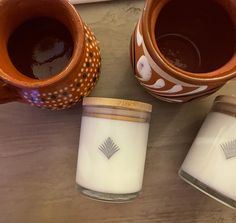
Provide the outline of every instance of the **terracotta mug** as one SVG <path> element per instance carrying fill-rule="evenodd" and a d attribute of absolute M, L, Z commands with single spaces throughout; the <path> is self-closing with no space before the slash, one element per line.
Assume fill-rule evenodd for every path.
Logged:
<path fill-rule="evenodd" d="M 0 47 L 1 51 L 0 56 L 0 103 L 4 103 L 13 101 L 17 101 L 30 104 L 37 107 L 55 110 L 69 108 L 79 102 L 83 97 L 88 95 L 94 87 L 99 77 L 101 62 L 100 52 L 97 41 L 93 33 L 82 20 L 73 6 L 66 0 L 38 0 L 34 1 L 30 0 L 2 0 L 0 4 Z M 8 40 L 12 32 L 24 22 L 32 18 L 44 16 L 55 19 L 66 26 L 71 34 L 73 40 L 74 48 L 72 56 L 68 65 L 60 73 L 45 80 L 40 80 L 31 78 L 19 72 L 14 66 L 9 57 L 7 47 Z M 24 57 L 24 51 L 21 56 Z"/>
<path fill-rule="evenodd" d="M 159 99 L 170 102 L 186 102 L 196 98 L 208 95 L 216 91 L 220 88 L 229 80 L 236 76 L 236 46 L 235 48 L 236 36 L 235 32 L 236 24 L 236 1 L 232 0 L 196 0 L 192 1 L 186 0 L 147 0 L 144 10 L 132 36 L 131 41 L 131 58 L 134 71 L 136 77 L 142 86 L 151 94 Z"/>

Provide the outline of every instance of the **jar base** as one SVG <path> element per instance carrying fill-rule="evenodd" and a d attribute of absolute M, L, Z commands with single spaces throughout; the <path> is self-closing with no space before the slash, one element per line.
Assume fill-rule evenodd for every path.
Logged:
<path fill-rule="evenodd" d="M 180 178 L 197 189 L 204 193 L 210 197 L 227 206 L 231 208 L 236 209 L 236 201 L 226 196 L 212 188 L 208 186 L 202 182 L 195 178 L 190 175 L 181 169 L 179 172 L 179 174 Z"/>
<path fill-rule="evenodd" d="M 138 197 L 139 193 L 138 192 L 134 193 L 126 194 L 115 194 L 99 192 L 88 189 L 78 185 L 78 189 L 82 194 L 83 195 L 91 199 L 104 202 L 111 203 L 124 203 L 129 202 L 133 200 Z"/>

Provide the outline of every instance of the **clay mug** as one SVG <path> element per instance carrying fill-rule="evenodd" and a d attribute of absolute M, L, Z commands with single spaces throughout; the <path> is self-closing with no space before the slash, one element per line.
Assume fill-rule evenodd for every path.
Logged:
<path fill-rule="evenodd" d="M 155 97 L 168 102 L 186 102 L 196 98 L 208 95 L 216 91 L 220 88 L 229 80 L 236 76 L 236 36 L 235 32 L 236 24 L 236 1 L 232 0 L 147 0 L 144 10 L 132 36 L 131 41 L 131 59 L 136 78 L 147 91 Z"/>
<path fill-rule="evenodd" d="M 1 0 L 0 5 L 0 93 L 0 103 L 4 103 L 13 101 L 17 101 L 30 104 L 37 107 L 55 110 L 69 108 L 80 101 L 83 97 L 88 95 L 94 87 L 99 77 L 101 61 L 98 43 L 93 33 L 82 20 L 73 6 L 66 0 L 39 0 L 35 1 L 29 0 Z M 9 57 L 7 47 L 8 39 L 12 32 L 24 22 L 32 18 L 44 16 L 55 19 L 66 26 L 71 34 L 73 40 L 74 48 L 69 64 L 59 73 L 45 80 L 40 80 L 31 78 L 19 72 L 14 66 Z M 24 57 L 24 51 L 21 56 Z"/>

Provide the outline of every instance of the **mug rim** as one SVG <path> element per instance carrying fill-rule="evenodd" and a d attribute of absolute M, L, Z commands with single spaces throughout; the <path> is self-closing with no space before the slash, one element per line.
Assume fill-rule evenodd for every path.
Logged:
<path fill-rule="evenodd" d="M 143 11 L 143 16 L 141 19 L 142 25 L 147 28 L 147 32 L 143 32 L 144 39 L 146 39 L 146 46 L 148 51 L 155 62 L 156 63 L 163 69 L 168 72 L 169 72 L 173 73 L 176 77 L 180 79 L 189 81 L 191 83 L 204 83 L 221 82 L 225 82 L 231 79 L 236 76 L 236 66 L 235 66 L 228 71 L 219 73 L 218 71 L 228 65 L 231 61 L 236 59 L 236 50 L 235 48 L 235 52 L 230 60 L 224 64 L 224 65 L 217 69 L 209 72 L 201 73 L 188 72 L 177 67 L 169 62 L 160 51 L 156 43 L 153 39 L 151 35 L 150 25 L 150 21 L 149 16 L 152 10 L 153 10 L 152 5 L 157 1 L 155 0 L 147 0 L 146 3 L 145 7 Z M 171 0 L 166 0 L 164 1 L 160 1 L 162 5 L 161 9 Z M 161 10 L 160 10 L 157 15 L 158 18 L 158 16 Z M 167 65 L 168 66 L 163 66 L 163 64 Z"/>
<path fill-rule="evenodd" d="M 80 60 L 83 54 L 83 50 L 85 43 L 84 34 L 85 36 L 85 30 L 82 19 L 78 12 L 76 10 L 74 6 L 66 0 L 57 0 L 59 4 L 63 4 L 64 8 L 65 7 L 72 19 L 71 19 L 73 26 L 80 32 L 76 32 L 75 37 L 73 37 L 73 35 L 70 30 L 69 30 L 73 38 L 74 47 L 73 52 L 73 53 L 69 62 L 64 68 L 62 71 L 47 79 L 43 80 L 34 79 L 27 76 L 18 71 L 21 75 L 25 76 L 28 80 L 27 82 L 24 78 L 24 80 L 20 80 L 15 78 L 10 75 L 6 74 L 0 67 L 1 75 L 1 77 L 3 80 L 11 85 L 22 88 L 40 88 L 55 84 L 56 83 L 62 80 L 69 75 L 72 71 L 80 62 Z M 80 43 L 78 44 L 75 43 Z"/>

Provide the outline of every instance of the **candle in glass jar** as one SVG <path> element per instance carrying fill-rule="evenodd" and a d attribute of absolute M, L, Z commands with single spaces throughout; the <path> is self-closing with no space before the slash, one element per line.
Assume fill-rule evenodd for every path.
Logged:
<path fill-rule="evenodd" d="M 76 181 L 80 187 L 82 193 L 101 200 L 118 201 L 122 201 L 129 200 L 136 197 L 138 193 L 142 188 L 146 152 L 148 137 L 151 106 L 143 103 L 125 101 L 115 99 L 87 98 L 84 102 L 84 110 L 82 120 L 78 160 Z"/>
<path fill-rule="evenodd" d="M 236 117 L 235 119 L 236 111 L 236 98 L 223 96 L 216 99 L 213 109 L 208 115 L 197 136 L 179 172 L 180 176 L 186 181 L 206 194 L 231 207 L 236 208 L 236 177 L 235 173 L 236 165 Z"/>

